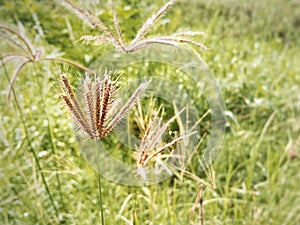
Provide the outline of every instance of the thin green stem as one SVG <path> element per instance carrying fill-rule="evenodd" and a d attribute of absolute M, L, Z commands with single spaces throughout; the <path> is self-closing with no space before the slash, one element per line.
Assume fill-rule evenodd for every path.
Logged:
<path fill-rule="evenodd" d="M 104 214 L 103 208 L 102 191 L 102 187 L 100 171 L 100 161 L 99 163 L 100 157 L 100 144 L 98 139 L 97 144 L 97 166 L 98 180 L 99 196 L 99 201 L 101 213 L 101 224 L 104 225 L 105 225 Z"/>
<path fill-rule="evenodd" d="M 54 203 L 54 201 L 44 175 L 42 171 L 42 168 L 37 155 L 32 145 L 32 143 L 29 137 L 28 129 L 27 128 L 25 119 L 20 105 L 16 96 L 16 94 L 13 87 L 11 89 L 16 106 L 20 115 L 25 134 L 29 147 L 31 153 L 32 153 L 38 168 L 39 173 L 40 172 L 43 184 L 44 184 L 46 191 L 49 196 L 51 203 L 55 211 L 56 216 L 58 219 L 59 215 L 57 208 Z M 3 61 L 1 62 L 3 63 L 2 65 L 8 82 L 10 81 L 9 78 L 9 76 L 7 70 Z"/>

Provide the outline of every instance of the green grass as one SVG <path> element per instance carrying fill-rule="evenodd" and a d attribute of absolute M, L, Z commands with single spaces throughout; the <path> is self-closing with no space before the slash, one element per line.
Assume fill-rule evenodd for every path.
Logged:
<path fill-rule="evenodd" d="M 171 33 L 178 29 L 205 30 L 206 34 L 203 41 L 211 50 L 201 53 L 221 86 L 225 100 L 228 117 L 225 137 L 219 154 L 209 171 L 201 172 L 197 170 L 197 158 L 193 160 L 189 168 L 198 178 L 184 176 L 182 181 L 175 178 L 147 187 L 127 187 L 102 179 L 105 220 L 107 224 L 126 224 L 125 219 L 136 224 L 180 224 L 199 223 L 198 213 L 189 218 L 201 182 L 215 183 L 215 188 L 204 185 L 204 210 L 205 224 L 258 224 L 291 225 L 300 224 L 300 194 L 299 190 L 300 142 L 300 5 L 297 1 L 269 0 L 258 3 L 254 1 L 200 1 L 196 0 L 183 7 L 179 2 L 152 32 Z M 62 109 L 58 89 L 59 70 L 69 72 L 75 87 L 79 83 L 80 72 L 75 68 L 53 63 L 28 65 L 17 79 L 14 88 L 21 109 L 19 113 L 14 100 L 8 103 L 7 94 L 8 85 L 2 66 L 0 75 L 0 224 L 100 224 L 100 208 L 98 202 L 98 181 L 95 173 L 84 160 L 77 145 L 71 126 Z M 48 54 L 55 49 L 65 53 L 64 57 L 81 63 L 87 66 L 112 47 L 98 47 L 82 45 L 77 41 L 81 35 L 94 32 L 69 13 L 55 3 L 44 1 L 16 1 L 15 5 L 10 1 L 0 1 L 0 22 L 15 28 L 17 20 L 21 20 L 35 45 L 43 47 Z M 162 1 L 123 1 L 117 4 L 118 13 L 122 19 L 121 24 L 123 30 L 127 32 L 126 38 L 130 39 L 143 20 L 161 5 Z M 44 185 L 31 151 L 31 146 L 38 156 L 41 167 L 58 212 L 57 216 Z M 32 13 L 36 13 L 44 32 L 44 37 L 39 35 Z M 145 71 L 166 71 L 155 66 L 147 68 L 135 68 L 134 74 Z M 104 20 L 112 25 L 111 15 L 108 11 L 103 13 Z M 195 99 L 199 97 L 193 87 L 188 86 L 189 92 Z M 0 53 L 8 52 L 8 46 L 0 42 Z M 7 69 L 11 75 L 16 64 L 8 64 Z M 72 36 L 66 25 L 69 21 L 72 28 Z"/>

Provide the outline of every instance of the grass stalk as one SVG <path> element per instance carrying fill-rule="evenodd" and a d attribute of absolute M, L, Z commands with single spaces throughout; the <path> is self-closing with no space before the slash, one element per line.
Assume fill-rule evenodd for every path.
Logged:
<path fill-rule="evenodd" d="M 105 225 L 104 213 L 103 209 L 103 205 L 102 190 L 102 184 L 100 172 L 100 161 L 99 163 L 100 155 L 100 144 L 98 140 L 97 142 L 97 165 L 98 181 L 99 196 L 99 200 L 101 215 L 101 224 L 104 225 Z"/>
<path fill-rule="evenodd" d="M 200 225 L 204 225 L 204 213 L 203 198 L 203 184 L 201 184 L 198 191 L 199 199 L 199 213 L 200 221 Z"/>

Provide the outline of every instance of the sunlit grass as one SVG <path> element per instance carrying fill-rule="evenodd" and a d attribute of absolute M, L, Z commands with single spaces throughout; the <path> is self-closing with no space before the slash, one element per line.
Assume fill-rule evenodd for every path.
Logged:
<path fill-rule="evenodd" d="M 139 188 L 122 186 L 102 179 L 104 201 L 104 211 L 107 224 L 162 224 L 180 224 L 199 223 L 199 214 L 190 216 L 200 184 L 204 182 L 204 224 L 300 224 L 299 170 L 300 162 L 300 119 L 299 16 L 300 5 L 295 1 L 288 2 L 277 0 L 275 4 L 268 0 L 263 3 L 240 3 L 236 1 L 196 1 L 185 7 L 175 7 L 162 22 L 155 27 L 155 32 L 164 33 L 164 29 L 175 31 L 180 28 L 206 31 L 204 43 L 210 50 L 202 54 L 222 87 L 228 113 L 227 133 L 220 152 L 210 171 L 200 172 L 197 168 L 197 158 L 193 160 L 190 166 L 195 176 L 186 176 L 181 180 L 175 177 L 160 184 Z M 33 64 L 25 68 L 15 81 L 15 91 L 25 119 L 28 135 L 24 131 L 22 120 L 13 101 L 8 104 L 7 95 L 8 85 L 2 67 L 0 74 L 0 224 L 100 224 L 100 211 L 98 201 L 98 185 L 95 173 L 83 159 L 78 148 L 70 123 L 61 109 L 58 87 L 59 77 L 59 68 L 75 74 L 71 81 L 75 87 L 79 81 L 80 73 L 75 69 L 52 64 Z M 22 21 L 32 39 L 41 40 L 45 49 L 53 49 L 54 46 L 65 53 L 64 57 L 86 65 L 105 51 L 106 47 L 95 48 L 70 39 L 73 34 L 76 41 L 83 35 L 91 31 L 78 20 L 68 15 L 56 5 L 52 7 L 49 2 L 34 2 L 23 7 L 16 7 L 24 4 L 20 0 L 16 6 L 7 1 L 0 6 L 2 24 L 11 25 L 17 18 Z M 125 18 L 122 26 L 138 29 L 141 24 L 135 20 L 148 17 L 142 14 L 143 10 L 149 15 L 160 6 L 162 2 L 134 1 L 131 7 L 124 1 L 116 8 L 120 18 Z M 26 134 L 32 142 L 32 147 L 36 152 L 59 215 L 57 217 L 47 194 L 36 164 L 30 151 Z M 36 30 L 32 12 L 37 14 L 45 36 L 35 36 Z M 6 66 L 11 74 L 15 64 Z M 66 28 L 66 19 L 69 20 L 72 30 Z M 0 52 L 8 47 L 0 43 Z M 129 31 L 128 36 L 132 37 L 136 30 L 132 29 L 132 36 Z M 188 91 L 192 94 L 197 93 L 192 88 Z M 61 182 L 57 183 L 57 174 Z M 51 14 L 44 12 L 51 10 Z"/>

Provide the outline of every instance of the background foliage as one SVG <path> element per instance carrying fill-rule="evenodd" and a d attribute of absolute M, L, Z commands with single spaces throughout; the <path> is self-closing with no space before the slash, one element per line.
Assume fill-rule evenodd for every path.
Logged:
<path fill-rule="evenodd" d="M 200 184 L 206 182 L 213 185 L 204 185 L 205 224 L 300 224 L 300 195 L 299 191 L 300 139 L 300 2 L 279 0 L 254 1 L 220 0 L 181 0 L 158 24 L 152 32 L 170 33 L 180 30 L 203 30 L 206 34 L 201 40 L 212 50 L 201 53 L 221 85 L 226 104 L 228 118 L 226 134 L 221 151 L 211 169 L 205 173 L 199 173 L 195 165 L 190 166 L 195 176 L 184 177 L 182 181 L 175 178 L 154 186 L 139 188 L 131 188 L 104 181 L 105 212 L 107 224 L 141 224 L 182 224 L 195 223 L 199 221 L 197 214 L 189 217 Z M 94 172 L 86 163 L 81 156 L 69 123 L 61 109 L 57 83 L 59 71 L 67 71 L 73 75 L 73 86 L 77 84 L 80 71 L 72 67 L 54 63 L 36 64 L 27 65 L 16 81 L 14 88 L 21 108 L 21 114 L 13 101 L 8 102 L 7 97 L 8 84 L 2 66 L 0 75 L 0 224 L 99 224 L 99 206 L 97 200 L 97 183 Z M 78 40 L 84 34 L 97 34 L 55 1 L 44 1 L 22 0 L 6 1 L 1 0 L 0 5 L 0 19 L 1 23 L 17 29 L 24 27 L 26 35 L 35 46 L 42 46 L 45 54 L 60 55 L 81 63 L 87 66 L 112 47 L 84 45 Z M 149 1 L 125 0 L 115 4 L 126 39 L 131 39 L 143 21 L 163 4 L 161 0 Z M 30 149 L 34 149 L 37 153 L 51 193 L 58 211 L 58 216 L 54 211 L 38 171 Z M 112 26 L 112 14 L 105 2 L 97 3 L 99 7 L 89 7 L 94 1 L 81 3 L 100 14 L 103 20 Z M 0 47 L 1 54 L 8 51 L 10 47 L 1 40 Z M 16 65 L 10 62 L 6 67 L 10 75 Z"/>

